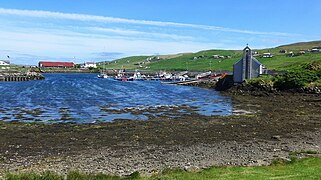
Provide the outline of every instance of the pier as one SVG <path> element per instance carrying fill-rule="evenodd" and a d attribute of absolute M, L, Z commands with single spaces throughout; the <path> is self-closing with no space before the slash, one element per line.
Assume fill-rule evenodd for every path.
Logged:
<path fill-rule="evenodd" d="M 40 80 L 44 79 L 44 76 L 42 74 L 35 72 L 25 72 L 27 73 L 19 72 L 0 72 L 0 83 L 2 80 L 2 82 L 19 81 L 25 81 L 36 80 Z"/>

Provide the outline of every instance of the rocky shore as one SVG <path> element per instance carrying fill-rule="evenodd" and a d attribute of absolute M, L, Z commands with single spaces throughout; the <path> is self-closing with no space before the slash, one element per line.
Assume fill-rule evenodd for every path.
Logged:
<path fill-rule="evenodd" d="M 270 93 L 265 96 L 239 95 L 232 95 L 235 93 L 225 92 L 224 94 L 232 97 L 233 111 L 241 110 L 253 113 L 240 115 L 207 117 L 198 115 L 194 115 L 177 118 L 157 118 L 141 121 L 117 120 L 111 123 L 95 124 L 57 124 L 51 125 L 14 123 L 0 123 L 0 173 L 2 177 L 7 171 L 14 172 L 32 171 L 41 172 L 47 170 L 60 173 L 65 173 L 71 170 L 77 170 L 92 173 L 101 173 L 120 175 L 128 175 L 137 170 L 145 175 L 150 175 L 168 168 L 180 168 L 190 171 L 194 171 L 211 166 L 242 165 L 246 166 L 259 165 L 266 165 L 279 158 L 289 160 L 290 152 L 305 155 L 309 152 L 316 154 L 321 154 L 321 117 L 319 112 L 321 108 L 321 96 L 317 94 Z"/>

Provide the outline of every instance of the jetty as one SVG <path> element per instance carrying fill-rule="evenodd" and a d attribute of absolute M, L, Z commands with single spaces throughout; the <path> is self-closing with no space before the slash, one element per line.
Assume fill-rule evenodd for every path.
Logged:
<path fill-rule="evenodd" d="M 24 81 L 39 80 L 43 80 L 44 78 L 45 77 L 41 74 L 36 72 L 0 72 L 0 82 L 9 81 Z"/>

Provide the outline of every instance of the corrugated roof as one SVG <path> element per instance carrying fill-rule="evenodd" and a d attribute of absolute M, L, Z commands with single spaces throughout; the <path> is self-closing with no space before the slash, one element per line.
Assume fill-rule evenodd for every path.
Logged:
<path fill-rule="evenodd" d="M 72 62 L 46 62 L 42 61 L 38 63 L 40 64 L 44 67 L 73 67 L 74 65 L 74 63 Z"/>

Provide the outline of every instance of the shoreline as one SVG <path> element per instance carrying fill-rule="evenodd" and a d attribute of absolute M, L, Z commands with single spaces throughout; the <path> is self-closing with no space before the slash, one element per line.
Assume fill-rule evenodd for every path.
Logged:
<path fill-rule="evenodd" d="M 231 95 L 235 107 L 240 107 L 257 112 L 257 114 L 225 116 L 227 117 L 217 116 L 208 117 L 197 115 L 178 118 L 160 118 L 143 121 L 117 120 L 110 123 L 92 124 L 55 124 L 51 125 L 14 123 L 0 123 L 0 143 L 4 145 L 0 147 L 0 174 L 10 171 L 34 171 L 38 172 L 49 170 L 63 174 L 71 170 L 79 170 L 83 172 L 112 174 L 121 176 L 128 175 L 135 171 L 149 175 L 167 168 L 196 169 L 214 166 L 240 165 L 244 166 L 261 165 L 269 165 L 275 158 L 288 159 L 290 152 L 314 151 L 321 154 L 321 124 L 319 112 L 321 96 L 308 94 L 284 94 L 279 95 L 263 96 Z"/>

